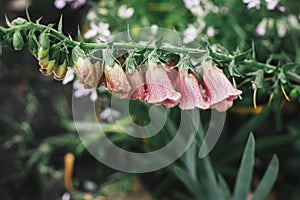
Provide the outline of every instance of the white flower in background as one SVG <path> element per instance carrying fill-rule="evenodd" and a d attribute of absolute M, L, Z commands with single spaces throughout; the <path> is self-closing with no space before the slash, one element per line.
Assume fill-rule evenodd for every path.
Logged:
<path fill-rule="evenodd" d="M 96 13 L 97 12 L 91 11 L 89 11 L 87 15 L 87 19 L 90 21 L 96 21 L 96 20 L 98 17 Z"/>
<path fill-rule="evenodd" d="M 183 42 L 185 43 L 189 43 L 194 41 L 198 36 L 198 29 L 196 29 L 194 25 L 190 24 L 189 24 L 186 30 L 184 30 L 183 35 L 184 35 Z"/>
<path fill-rule="evenodd" d="M 134 13 L 134 9 L 131 7 L 127 8 L 127 6 L 125 5 L 121 5 L 119 8 L 118 12 L 118 16 L 121 18 L 126 19 L 130 18 Z"/>
<path fill-rule="evenodd" d="M 65 85 L 70 82 L 74 80 L 75 76 L 75 71 L 74 67 L 68 67 L 68 69 L 65 77 L 63 81 L 62 82 L 63 85 Z"/>
<path fill-rule="evenodd" d="M 103 120 L 105 120 L 109 122 L 112 122 L 113 120 L 121 117 L 121 112 L 118 110 L 114 109 L 110 107 L 106 107 L 100 114 L 100 118 Z"/>
<path fill-rule="evenodd" d="M 79 83 L 78 80 L 74 81 L 73 86 L 73 87 L 75 91 L 74 92 L 74 96 L 77 98 L 85 96 L 90 96 L 90 100 L 94 102 L 96 101 L 98 97 L 96 89 L 88 89 L 84 88 L 84 85 Z"/>
<path fill-rule="evenodd" d="M 200 0 L 183 0 L 184 3 L 186 8 L 189 9 L 193 9 L 195 7 L 199 6 L 200 2 Z"/>
<path fill-rule="evenodd" d="M 247 8 L 250 9 L 255 7 L 257 9 L 261 8 L 260 7 L 260 0 L 243 0 L 243 3 L 247 4 Z"/>
<path fill-rule="evenodd" d="M 111 34 L 109 30 L 109 24 L 107 23 L 101 22 L 96 25 L 95 23 L 91 22 L 90 25 L 90 29 L 84 35 L 85 38 L 88 39 L 98 36 L 100 40 L 105 41 Z"/>
<path fill-rule="evenodd" d="M 267 9 L 270 10 L 274 10 L 276 7 L 280 0 L 265 0 L 267 4 Z"/>
<path fill-rule="evenodd" d="M 256 29 L 256 33 L 260 36 L 264 36 L 266 34 L 267 28 L 267 21 L 268 20 L 264 19 L 257 25 Z"/>
<path fill-rule="evenodd" d="M 206 34 L 210 37 L 214 36 L 216 33 L 216 29 L 215 31 L 214 27 L 210 26 L 207 28 L 207 33 Z"/>
<path fill-rule="evenodd" d="M 156 34 L 158 30 L 158 26 L 155 24 L 153 24 L 153 26 L 152 24 L 150 28 L 152 33 L 155 34 Z"/>
<path fill-rule="evenodd" d="M 287 31 L 289 27 L 288 23 L 284 20 L 280 20 L 278 21 L 277 22 L 277 27 L 276 25 L 277 31 L 277 33 L 279 37 L 283 37 L 285 36 Z"/>
<path fill-rule="evenodd" d="M 289 15 L 288 17 L 288 21 L 290 25 L 293 29 L 298 29 L 299 31 L 300 27 L 300 23 L 299 25 L 300 17 L 299 15 L 299 21 L 295 15 Z"/>

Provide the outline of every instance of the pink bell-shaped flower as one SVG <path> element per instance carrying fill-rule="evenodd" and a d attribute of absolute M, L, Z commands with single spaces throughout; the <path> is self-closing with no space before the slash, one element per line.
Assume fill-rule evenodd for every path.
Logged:
<path fill-rule="evenodd" d="M 124 72 L 122 68 L 119 64 L 115 63 L 113 67 L 112 67 L 108 65 L 105 66 L 105 72 L 106 84 L 109 91 L 116 95 L 120 98 L 127 98 L 131 90 L 131 87 L 127 78 L 127 76 L 125 72 Z"/>
<path fill-rule="evenodd" d="M 164 105 L 168 107 L 172 107 L 178 104 L 181 95 L 180 93 L 175 91 L 174 87 L 172 86 L 171 81 L 166 71 L 159 65 L 151 61 L 149 61 L 148 66 L 145 77 L 146 79 L 146 84 L 147 92 L 145 100 L 150 103 L 159 104 L 160 104 Z"/>
<path fill-rule="evenodd" d="M 146 92 L 145 85 L 145 80 L 144 75 L 142 71 L 139 67 L 136 67 L 136 68 L 132 74 L 127 74 L 127 77 L 131 87 L 130 96 L 131 99 L 138 99 L 142 101 L 145 99 Z"/>
<path fill-rule="evenodd" d="M 210 103 L 210 107 L 222 112 L 226 111 L 228 108 L 232 106 L 233 102 L 233 100 L 237 98 L 239 96 L 238 95 L 242 94 L 242 91 L 236 89 L 227 78 L 223 72 L 222 70 L 215 66 L 214 67 L 211 63 L 209 64 L 203 64 L 202 67 L 202 73 L 203 83 L 205 88 L 205 92 L 207 96 L 207 101 Z"/>
<path fill-rule="evenodd" d="M 177 90 L 181 93 L 181 97 L 179 103 L 179 107 L 184 110 L 188 109 L 192 109 L 196 107 L 200 108 L 201 109 L 208 109 L 210 105 L 211 104 L 207 103 L 202 95 L 203 95 L 202 89 L 197 78 L 194 74 L 190 73 L 188 73 L 188 70 L 183 69 L 179 67 L 178 70 L 179 70 L 179 74 L 176 80 Z"/>

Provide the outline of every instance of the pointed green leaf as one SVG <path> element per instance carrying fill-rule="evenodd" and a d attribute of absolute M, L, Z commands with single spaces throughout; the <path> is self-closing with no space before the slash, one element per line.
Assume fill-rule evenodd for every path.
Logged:
<path fill-rule="evenodd" d="M 195 186 L 193 181 L 183 169 L 179 167 L 175 166 L 174 169 L 174 171 L 176 175 L 184 184 L 191 193 L 194 194 L 200 189 L 196 187 Z"/>
<path fill-rule="evenodd" d="M 253 135 L 254 134 L 250 134 L 244 151 L 240 167 L 238 173 L 237 179 L 235 184 L 233 200 L 243 200 L 247 199 L 247 196 L 249 193 L 252 177 L 253 170 L 254 158 L 255 141 Z"/>
<path fill-rule="evenodd" d="M 31 18 L 29 12 L 29 3 L 27 3 L 26 6 L 26 16 L 28 21 L 31 22 Z"/>
<path fill-rule="evenodd" d="M 77 32 L 77 36 L 80 42 L 83 43 L 84 42 L 82 37 L 81 34 L 80 28 L 78 25 Z"/>
<path fill-rule="evenodd" d="M 58 30 L 61 34 L 62 33 L 63 21 L 63 15 L 61 15 L 58 26 Z"/>
<path fill-rule="evenodd" d="M 9 20 L 7 16 L 5 14 L 5 20 L 8 27 L 12 27 L 12 25 Z"/>
<path fill-rule="evenodd" d="M 246 60 L 248 56 L 252 50 L 253 49 L 250 49 L 234 57 L 234 63 L 238 65 L 239 64 L 240 64 L 245 60 Z"/>
<path fill-rule="evenodd" d="M 279 164 L 278 157 L 275 155 L 274 155 L 259 185 L 253 195 L 252 200 L 262 200 L 266 199 L 267 196 L 271 190 L 272 187 L 276 180 L 278 173 L 279 168 Z"/>
<path fill-rule="evenodd" d="M 253 39 L 251 44 L 252 46 L 252 59 L 256 59 L 255 48 L 254 40 Z"/>
<path fill-rule="evenodd" d="M 218 174 L 219 185 L 219 189 L 220 188 L 222 192 L 222 196 L 224 197 L 224 200 L 231 200 L 231 197 L 229 188 L 225 180 L 224 179 L 221 175 L 222 174 Z"/>

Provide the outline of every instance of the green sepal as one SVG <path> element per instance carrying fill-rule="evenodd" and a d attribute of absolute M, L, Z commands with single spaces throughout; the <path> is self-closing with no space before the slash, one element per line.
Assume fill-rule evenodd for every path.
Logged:
<path fill-rule="evenodd" d="M 16 50 L 21 50 L 23 48 L 24 44 L 24 40 L 22 35 L 20 31 L 15 31 L 13 35 L 13 42 L 12 40 L 13 44 L 13 48 Z"/>
<path fill-rule="evenodd" d="M 37 36 L 36 38 L 35 31 L 33 30 L 31 30 L 28 35 L 27 38 L 28 42 L 28 46 L 31 53 L 35 56 L 37 56 L 38 48 L 39 44 L 38 43 Z"/>
<path fill-rule="evenodd" d="M 6 42 L 7 46 L 11 49 L 14 49 L 13 44 L 13 33 L 10 33 L 6 35 Z"/>
<path fill-rule="evenodd" d="M 57 44 L 53 45 L 50 49 L 49 54 L 49 58 L 50 62 L 51 60 L 55 60 L 57 64 L 59 62 L 60 56 L 61 47 L 60 44 Z"/>
<path fill-rule="evenodd" d="M 85 59 L 86 58 L 86 54 L 85 54 L 84 50 L 82 50 L 79 46 L 75 46 L 72 51 L 72 59 L 75 63 L 78 59 L 79 58 Z"/>
<path fill-rule="evenodd" d="M 126 72 L 129 74 L 132 74 L 135 70 L 136 63 L 135 59 L 133 55 L 131 55 L 127 57 L 125 61 L 126 68 Z"/>

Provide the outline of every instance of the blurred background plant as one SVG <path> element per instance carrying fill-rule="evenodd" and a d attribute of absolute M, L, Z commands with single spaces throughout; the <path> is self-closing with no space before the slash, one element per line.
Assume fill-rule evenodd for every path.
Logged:
<path fill-rule="evenodd" d="M 143 174 L 130 174 L 118 172 L 100 163 L 87 152 L 76 133 L 72 118 L 71 107 L 72 83 L 66 84 L 71 78 L 64 85 L 48 77 L 40 76 L 36 62 L 27 49 L 17 52 L 4 48 L 0 58 L 1 106 L 0 126 L 1 136 L 0 196 L 4 199 L 174 199 L 251 199 L 300 199 L 299 147 L 300 129 L 299 80 L 290 81 L 286 79 L 285 72 L 289 71 L 299 77 L 300 71 L 299 63 L 300 55 L 299 39 L 300 19 L 300 5 L 291 0 L 185 0 L 181 1 L 169 0 L 126 0 L 122 1 L 112 0 L 97 1 L 93 0 L 30 0 L 29 5 L 29 12 L 35 20 L 43 15 L 42 23 L 57 23 L 62 13 L 64 22 L 63 32 L 77 38 L 77 25 L 80 25 L 81 35 L 86 41 L 99 42 L 107 40 L 110 35 L 132 28 L 150 27 L 154 32 L 158 27 L 174 29 L 184 34 L 183 43 L 189 43 L 195 40 L 205 46 L 209 40 L 209 47 L 218 52 L 238 55 L 251 49 L 248 53 L 259 61 L 277 66 L 276 73 L 247 66 L 232 66 L 223 62 L 226 74 L 231 74 L 230 69 L 234 69 L 235 79 L 243 93 L 243 101 L 235 101 L 235 106 L 227 112 L 226 124 L 220 139 L 208 158 L 197 159 L 198 148 L 202 140 L 200 136 L 182 158 L 163 169 Z M 96 103 L 102 113 L 99 117 L 114 142 L 123 148 L 132 149 L 138 152 L 158 149 L 171 139 L 176 129 L 180 113 L 178 108 L 171 109 L 169 114 L 172 118 L 158 135 L 142 141 L 117 132 L 105 112 L 110 93 L 102 92 Z M 11 19 L 20 16 L 25 16 L 26 0 L 0 0 L 1 26 L 5 24 L 4 13 Z M 133 102 L 139 109 L 131 111 L 136 118 L 147 119 L 144 111 L 150 107 L 140 102 Z M 201 115 L 204 129 L 208 127 L 209 111 L 203 111 Z M 280 170 L 274 187 L 268 197 L 263 195 L 270 190 L 278 169 L 278 159 L 280 163 Z M 75 163 L 64 161 L 65 155 L 70 152 L 75 156 Z M 74 87 L 78 92 L 78 96 L 83 95 L 78 88 L 78 83 L 74 80 Z M 247 79 L 237 76 L 241 72 L 247 75 Z M 118 111 L 114 111 L 115 117 L 118 117 Z M 91 91 L 91 100 L 95 100 Z"/>

